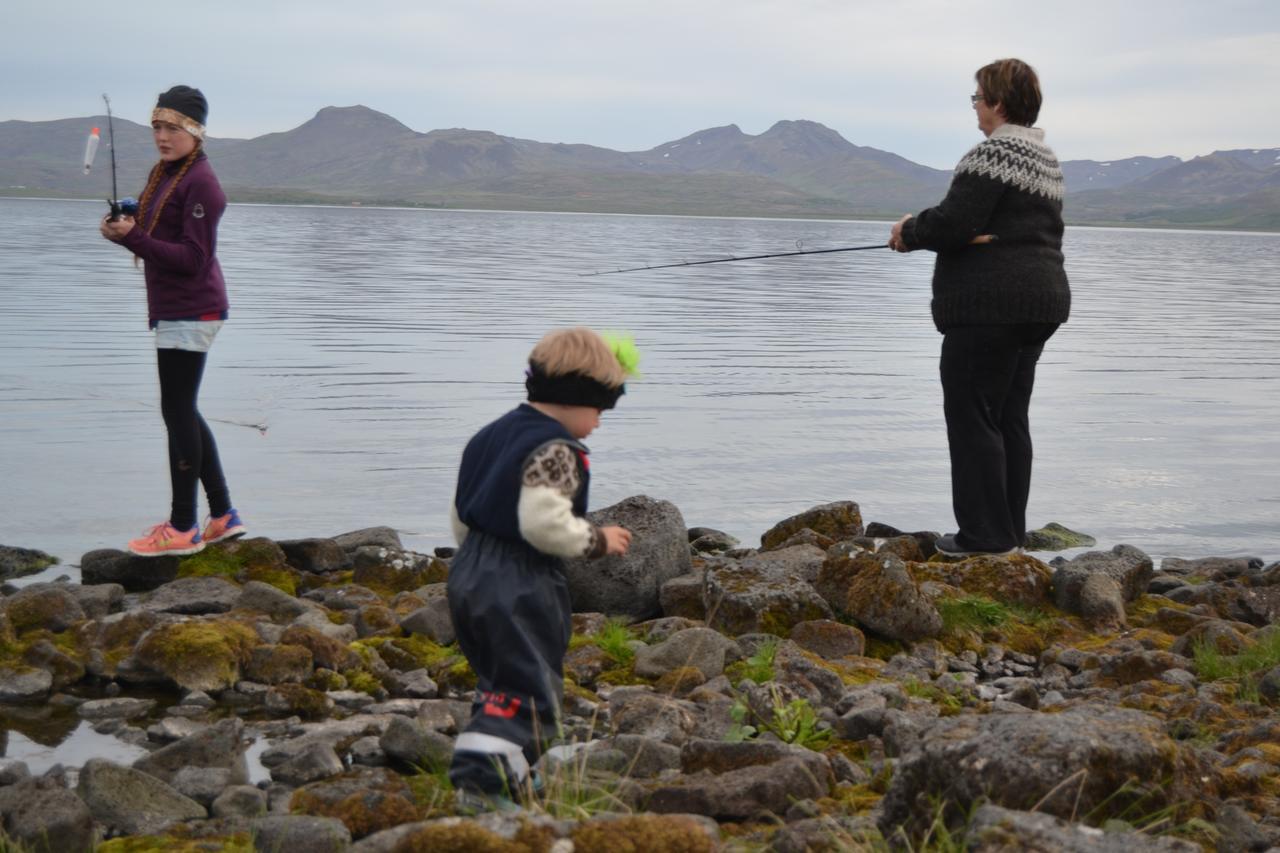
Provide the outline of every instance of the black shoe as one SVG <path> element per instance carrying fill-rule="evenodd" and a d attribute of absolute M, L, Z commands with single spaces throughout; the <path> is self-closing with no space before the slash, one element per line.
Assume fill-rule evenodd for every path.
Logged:
<path fill-rule="evenodd" d="M 941 536 L 935 540 L 935 547 L 938 552 L 946 556 L 957 557 L 964 557 L 984 555 L 1006 556 L 1021 553 L 1021 548 L 1013 548 L 1005 550 L 989 550 L 965 548 L 957 543 L 955 533 Z"/>

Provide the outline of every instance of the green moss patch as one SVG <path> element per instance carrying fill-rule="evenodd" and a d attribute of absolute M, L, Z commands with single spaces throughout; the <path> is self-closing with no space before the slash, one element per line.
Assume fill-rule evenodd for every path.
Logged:
<path fill-rule="evenodd" d="M 552 842 L 545 831 L 541 831 L 528 824 L 523 824 L 513 839 L 507 840 L 471 821 L 463 821 L 453 824 L 434 824 L 414 832 L 403 839 L 392 849 L 392 853 L 475 853 L 549 853 Z"/>
<path fill-rule="evenodd" d="M 254 853 L 255 849 L 253 842 L 248 833 L 243 833 L 215 838 L 194 839 L 186 838 L 176 832 L 165 835 L 133 836 L 106 841 L 95 849 L 95 853 Z"/>
<path fill-rule="evenodd" d="M 168 677 L 181 687 L 194 690 L 218 690 L 232 686 L 240 677 L 241 668 L 248 662 L 253 649 L 260 641 L 256 633 L 245 625 L 226 619 L 172 623 L 154 628 L 138 643 L 135 653 L 144 665 Z"/>
<path fill-rule="evenodd" d="M 208 548 L 196 554 L 185 558 L 179 563 L 177 576 L 181 578 L 198 577 L 219 577 L 234 581 L 244 567 L 244 561 L 238 556 L 217 548 Z"/>
<path fill-rule="evenodd" d="M 571 834 L 575 853 L 713 853 L 718 845 L 697 823 L 687 817 L 645 814 L 591 821 L 579 824 Z"/>

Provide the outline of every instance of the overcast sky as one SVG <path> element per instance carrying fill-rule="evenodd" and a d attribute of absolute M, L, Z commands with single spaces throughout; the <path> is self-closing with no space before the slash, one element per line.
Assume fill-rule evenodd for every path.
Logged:
<path fill-rule="evenodd" d="M 547 142 L 587 143 L 625 151 L 644 150 L 709 127 L 733 123 L 755 135 L 783 118 L 821 121 L 855 144 L 885 149 L 930 166 L 949 168 L 979 138 L 969 100 L 976 68 L 1000 56 L 1018 56 L 1038 68 L 1046 100 L 1039 122 L 1061 159 L 1115 159 L 1138 155 L 1190 157 L 1217 149 L 1280 147 L 1280 0 L 1119 0 L 943 2 L 939 0 L 509 0 L 218 0 L 208 3 L 3 0 L 4 49 L 0 54 L 0 119 L 44 120 L 100 114 L 102 91 L 110 93 L 117 114 L 145 124 L 157 93 L 178 81 L 202 88 L 210 100 L 209 134 L 244 138 L 296 128 L 323 107 L 361 104 L 389 114 L 418 132 L 458 126 Z"/>

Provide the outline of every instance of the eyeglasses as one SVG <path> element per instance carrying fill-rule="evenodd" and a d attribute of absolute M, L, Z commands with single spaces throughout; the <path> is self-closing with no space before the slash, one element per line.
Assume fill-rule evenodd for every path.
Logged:
<path fill-rule="evenodd" d="M 976 106 L 978 102 L 984 101 L 984 96 L 976 94 L 972 94 L 970 97 L 971 106 Z"/>

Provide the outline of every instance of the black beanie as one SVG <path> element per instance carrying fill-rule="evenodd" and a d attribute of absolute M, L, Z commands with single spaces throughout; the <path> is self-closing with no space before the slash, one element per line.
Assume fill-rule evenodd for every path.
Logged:
<path fill-rule="evenodd" d="M 158 119 L 168 121 L 183 128 L 199 139 L 203 139 L 208 112 L 207 100 L 200 90 L 184 85 L 177 85 L 159 95 L 152 117 L 153 122 Z M 175 118 L 181 116 L 185 121 Z"/>

